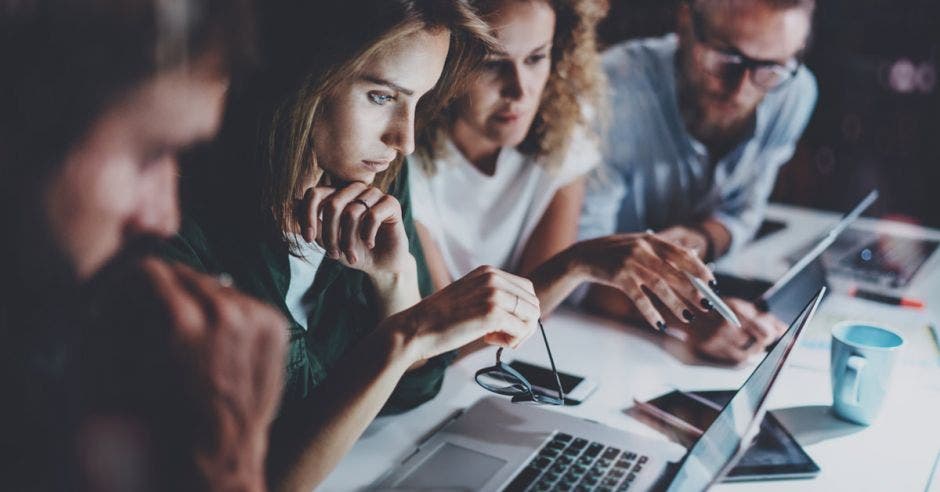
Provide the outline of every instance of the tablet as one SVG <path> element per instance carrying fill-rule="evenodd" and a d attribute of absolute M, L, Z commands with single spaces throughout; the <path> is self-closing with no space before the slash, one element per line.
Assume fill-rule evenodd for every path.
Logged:
<path fill-rule="evenodd" d="M 805 452 L 793 437 L 772 413 L 768 412 L 761 426 L 761 430 L 753 443 L 735 467 L 727 475 L 725 482 L 738 481 L 769 480 L 805 478 L 811 478 L 819 474 L 820 468 Z M 674 391 L 646 402 L 699 429 L 705 429 L 734 395 L 735 391 L 698 391 L 687 393 Z M 695 397 L 706 399 L 714 403 L 713 407 L 696 401 Z"/>

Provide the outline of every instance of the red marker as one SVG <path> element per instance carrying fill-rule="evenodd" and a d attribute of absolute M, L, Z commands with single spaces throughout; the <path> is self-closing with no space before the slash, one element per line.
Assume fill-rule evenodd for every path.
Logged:
<path fill-rule="evenodd" d="M 860 289 L 854 286 L 849 292 L 849 295 L 858 298 L 891 305 L 895 305 L 915 309 L 924 309 L 925 305 L 923 301 L 917 299 L 887 295 Z"/>

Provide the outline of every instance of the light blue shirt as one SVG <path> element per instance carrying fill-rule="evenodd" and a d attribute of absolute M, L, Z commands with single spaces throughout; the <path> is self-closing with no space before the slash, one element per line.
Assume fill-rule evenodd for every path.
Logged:
<path fill-rule="evenodd" d="M 727 228 L 732 238 L 731 251 L 736 250 L 752 238 L 760 224 L 780 166 L 789 160 L 814 108 L 817 97 L 816 80 L 807 68 L 801 67 L 793 80 L 766 95 L 758 107 L 752 132 L 712 168 L 706 147 L 687 132 L 677 102 L 675 58 L 678 40 L 674 34 L 659 38 L 630 41 L 612 47 L 603 54 L 603 62 L 611 92 L 611 107 L 604 145 L 604 165 L 589 181 L 580 227 L 580 237 L 584 239 L 622 232 L 657 230 L 689 222 L 715 218 Z"/>

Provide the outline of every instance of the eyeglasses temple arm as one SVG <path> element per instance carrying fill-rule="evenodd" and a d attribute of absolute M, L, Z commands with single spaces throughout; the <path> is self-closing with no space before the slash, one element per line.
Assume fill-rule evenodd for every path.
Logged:
<path fill-rule="evenodd" d="M 540 319 L 539 318 L 538 323 L 541 333 L 546 349 L 554 376 L 556 380 L 558 392 L 563 405 L 565 401 L 565 396 L 558 372 L 556 368 L 550 348 L 547 339 L 544 328 Z"/>

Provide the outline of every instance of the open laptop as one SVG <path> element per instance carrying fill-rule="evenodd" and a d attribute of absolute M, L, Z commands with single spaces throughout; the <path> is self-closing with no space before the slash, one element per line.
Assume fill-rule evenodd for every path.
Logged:
<path fill-rule="evenodd" d="M 375 490 L 421 491 L 432 490 L 534 491 L 541 490 L 663 490 L 671 492 L 697 492 L 720 480 L 737 462 L 759 430 L 768 394 L 804 328 L 812 318 L 826 290 L 823 286 L 793 322 L 788 330 L 688 452 L 675 443 L 657 440 L 540 407 L 513 404 L 508 400 L 495 397 L 484 398 L 430 437 L 376 484 Z"/>
<path fill-rule="evenodd" d="M 827 271 L 823 264 L 822 255 L 863 212 L 876 201 L 879 195 L 878 190 L 873 190 L 836 224 L 800 258 L 773 284 L 765 281 L 739 278 L 718 273 L 716 277 L 722 296 L 728 295 L 751 300 L 763 310 L 772 313 L 782 320 L 790 320 L 796 317 L 814 293 L 822 286 L 827 286 Z"/>

